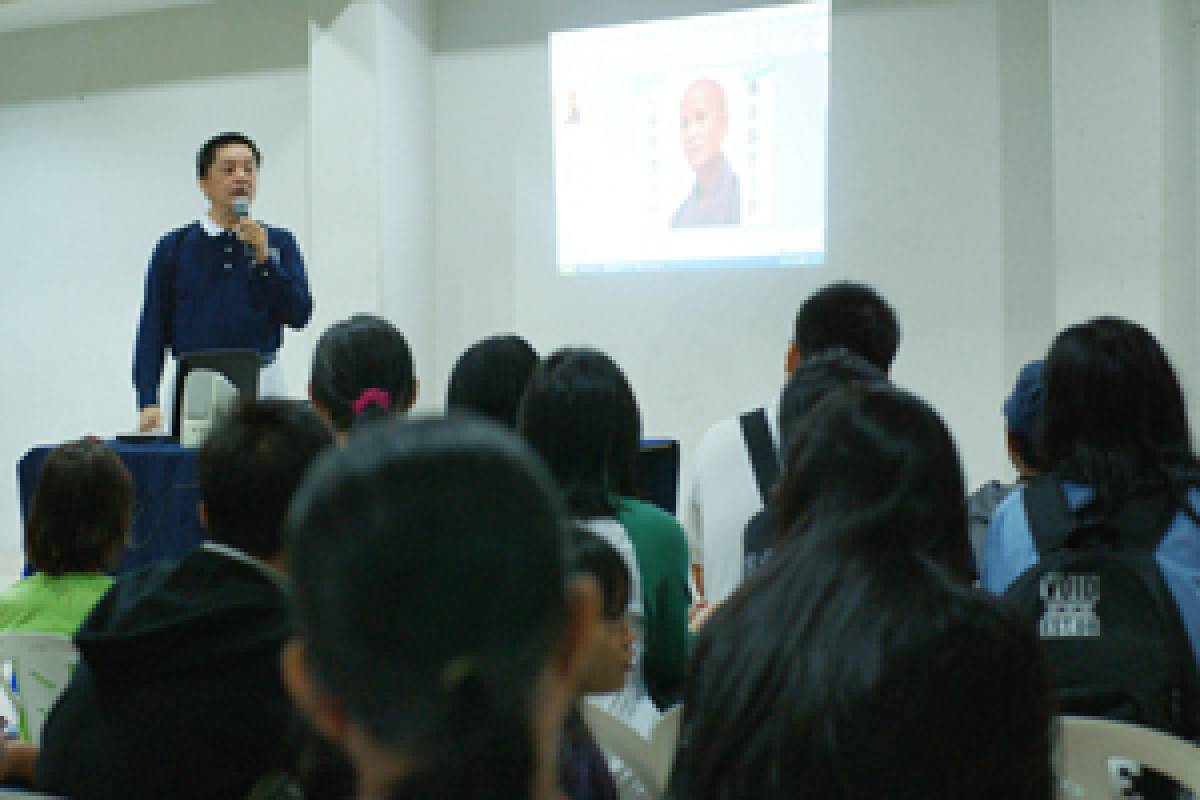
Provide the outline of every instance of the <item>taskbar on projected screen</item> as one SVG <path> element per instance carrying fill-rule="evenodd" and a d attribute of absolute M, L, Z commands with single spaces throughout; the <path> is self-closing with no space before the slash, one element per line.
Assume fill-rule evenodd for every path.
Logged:
<path fill-rule="evenodd" d="M 825 252 L 807 252 L 751 257 L 732 257 L 701 259 L 622 261 L 564 264 L 559 267 L 562 274 L 582 274 L 717 269 L 769 268 L 788 267 L 819 267 L 825 264 Z"/>

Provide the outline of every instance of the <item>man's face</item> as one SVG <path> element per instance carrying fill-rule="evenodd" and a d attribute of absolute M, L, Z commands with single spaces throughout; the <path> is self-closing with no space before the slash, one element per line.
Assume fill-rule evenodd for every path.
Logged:
<path fill-rule="evenodd" d="M 219 148 L 206 176 L 199 179 L 199 185 L 214 208 L 229 209 L 236 198 L 245 197 L 252 202 L 255 195 L 257 171 L 253 153 L 247 145 L 240 143 L 230 143 Z"/>
<path fill-rule="evenodd" d="M 681 141 L 685 157 L 690 167 L 695 171 L 707 164 L 720 153 L 727 129 L 727 114 L 723 90 L 712 80 L 701 80 L 691 84 L 686 91 L 681 102 Z"/>

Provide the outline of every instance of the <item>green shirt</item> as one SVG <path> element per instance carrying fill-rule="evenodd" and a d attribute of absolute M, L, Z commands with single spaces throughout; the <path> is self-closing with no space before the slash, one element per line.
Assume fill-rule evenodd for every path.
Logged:
<path fill-rule="evenodd" d="M 113 584 L 113 579 L 107 575 L 85 574 L 69 574 L 53 577 L 39 573 L 23 579 L 0 592 L 0 631 L 48 633 L 73 636 L 93 607 Z"/>
<path fill-rule="evenodd" d="M 645 628 L 645 649 L 644 672 L 648 686 L 656 696 L 677 692 L 681 687 L 685 671 L 689 646 L 687 615 L 690 598 L 688 583 L 688 547 L 683 529 L 674 516 L 654 506 L 631 498 L 621 497 L 616 499 L 616 518 L 625 529 L 633 546 L 641 577 Z"/>

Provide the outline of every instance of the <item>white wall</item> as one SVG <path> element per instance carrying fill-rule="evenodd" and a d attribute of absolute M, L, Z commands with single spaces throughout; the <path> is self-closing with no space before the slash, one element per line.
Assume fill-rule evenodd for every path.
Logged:
<path fill-rule="evenodd" d="M 197 7 L 0 35 L 0 176 L 0 236 L 6 244 L 0 300 L 0 338 L 6 342 L 5 379 L 0 388 L 0 462 L 11 465 L 34 443 L 50 443 L 92 432 L 103 436 L 135 427 L 135 403 L 130 379 L 132 344 L 148 255 L 158 236 L 204 212 L 206 206 L 195 182 L 194 155 L 203 139 L 220 129 L 246 130 L 260 142 L 265 158 L 256 213 L 294 229 L 304 248 L 307 240 L 307 121 L 308 93 L 305 13 L 290 0 L 262 0 L 254 5 L 251 27 L 241 2 Z M 16 548 L 20 540 L 14 469 L 8 468 L 0 482 L 0 551 Z"/>
<path fill-rule="evenodd" d="M 682 2 L 646 4 L 608 0 L 587 3 L 517 0 L 498 8 L 486 0 L 452 0 L 439 6 L 439 46 L 435 64 L 437 225 L 438 391 L 444 384 L 444 371 L 463 347 L 485 334 L 510 329 L 526 335 L 543 351 L 573 342 L 595 345 L 611 353 L 628 372 L 643 409 L 647 433 L 682 438 L 686 458 L 705 427 L 722 417 L 767 400 L 782 386 L 784 354 L 795 309 L 811 290 L 838 277 L 873 282 L 895 304 L 904 328 L 895 379 L 921 393 L 946 414 L 966 454 L 973 480 L 1004 471 L 999 404 L 1006 386 L 1001 144 L 994 3 L 836 3 L 832 26 L 828 268 L 816 270 L 766 270 L 561 277 L 556 273 L 546 35 L 551 30 L 734 7 L 735 3 Z"/>
<path fill-rule="evenodd" d="M 897 307 L 905 331 L 894 376 L 942 410 L 958 438 L 972 483 L 1007 471 L 998 406 L 1019 364 L 1038 354 L 1061 324 L 1103 310 L 1134 316 L 1161 333 L 1186 378 L 1196 374 L 1196 39 L 1193 0 L 1035 0 L 835 0 L 830 121 L 829 264 L 825 269 L 558 277 L 555 267 L 546 35 L 552 30 L 735 8 L 736 0 L 229 0 L 211 5 L 0 35 L 0 233 L 6 243 L 0 329 L 9 344 L 0 404 L 0 458 L 12 463 L 32 444 L 131 427 L 130 351 L 147 254 L 156 236 L 204 210 L 190 164 L 198 142 L 217 128 L 243 128 L 260 140 L 266 155 L 258 212 L 299 234 L 317 299 L 313 326 L 288 340 L 282 359 L 293 389 L 303 390 L 312 343 L 326 323 L 358 310 L 382 311 L 411 335 L 426 408 L 440 405 L 449 368 L 462 348 L 486 334 L 515 329 L 544 351 L 572 342 L 610 351 L 628 371 L 643 406 L 648 433 L 682 438 L 686 457 L 709 423 L 773 396 L 783 379 L 783 354 L 795 308 L 811 290 L 835 278 L 854 278 L 877 284 Z M 0 558 L 19 541 L 12 471 L 0 485 Z"/>

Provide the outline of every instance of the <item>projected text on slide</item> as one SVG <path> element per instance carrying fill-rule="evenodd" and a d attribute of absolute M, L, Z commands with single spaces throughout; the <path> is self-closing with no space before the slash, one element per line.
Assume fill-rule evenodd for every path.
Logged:
<path fill-rule="evenodd" d="M 825 258 L 826 176 L 829 34 L 829 5 L 821 2 L 551 34 L 550 42 L 557 224 L 558 265 L 563 273 L 677 269 L 823 265 Z"/>

